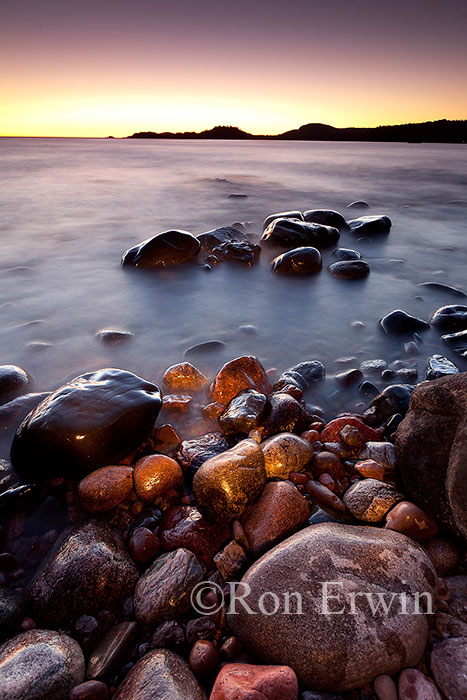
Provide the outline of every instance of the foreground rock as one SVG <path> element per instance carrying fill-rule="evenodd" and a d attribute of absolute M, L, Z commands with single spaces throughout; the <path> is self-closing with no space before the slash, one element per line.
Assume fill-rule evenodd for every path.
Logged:
<path fill-rule="evenodd" d="M 265 395 L 253 389 L 249 389 L 239 393 L 236 397 L 232 399 L 219 417 L 218 421 L 221 428 L 225 433 L 240 434 L 247 434 L 258 426 L 266 411 L 269 402 Z"/>
<path fill-rule="evenodd" d="M 188 472 L 188 476 L 193 476 L 200 467 L 209 459 L 228 450 L 234 443 L 225 436 L 219 432 L 209 433 L 191 440 L 182 441 L 175 451 L 174 455 L 183 469 Z"/>
<path fill-rule="evenodd" d="M 244 263 L 249 265 L 253 265 L 259 256 L 262 248 L 256 244 L 251 242 L 244 233 L 234 227 L 222 227 L 205 233 L 200 234 L 197 238 L 201 245 L 203 250 L 224 260 Z"/>
<path fill-rule="evenodd" d="M 368 522 L 378 522 L 382 520 L 390 508 L 403 499 L 403 495 L 397 492 L 395 488 L 389 484 L 374 479 L 368 478 L 357 482 L 350 487 L 344 495 L 343 500 L 349 511 L 356 519 Z"/>
<path fill-rule="evenodd" d="M 193 481 L 193 492 L 197 508 L 208 519 L 220 523 L 228 522 L 237 518 L 242 514 L 246 507 L 258 498 L 266 482 L 266 477 L 264 456 L 261 448 L 255 440 L 247 439 L 240 442 L 229 450 L 206 461 L 195 474 Z"/>
<path fill-rule="evenodd" d="M 197 238 L 188 232 L 179 230 L 169 230 L 156 235 L 131 248 L 124 253 L 122 257 L 122 266 L 127 267 L 136 267 L 147 268 L 158 267 L 162 268 L 185 262 L 192 259 L 198 255 L 201 245 Z"/>
<path fill-rule="evenodd" d="M 350 220 L 347 223 L 348 228 L 354 233 L 363 236 L 382 233 L 389 233 L 391 226 L 391 220 L 386 216 L 362 216 L 362 217 Z"/>
<path fill-rule="evenodd" d="M 284 432 L 273 436 L 267 439 L 261 443 L 261 448 L 264 454 L 265 466 L 267 478 L 274 478 L 287 479 L 291 472 L 301 472 L 305 466 L 310 463 L 314 455 L 313 449 L 308 441 L 292 433 Z"/>
<path fill-rule="evenodd" d="M 93 472 L 80 481 L 77 486 L 77 493 L 78 501 L 82 508 L 91 513 L 103 512 L 112 509 L 128 497 L 133 488 L 133 468 L 119 465 L 104 467 Z"/>
<path fill-rule="evenodd" d="M 465 457 L 465 442 L 467 438 L 467 372 L 418 385 L 414 390 L 407 415 L 397 429 L 395 445 L 398 465 L 407 494 L 430 516 L 467 540 L 467 490 L 465 486 L 467 478 L 467 461 Z"/>
<path fill-rule="evenodd" d="M 277 257 L 272 261 L 271 265 L 273 272 L 285 274 L 302 275 L 307 275 L 314 274 L 320 271 L 322 267 L 322 260 L 320 252 L 312 246 L 301 247 L 288 251 Z"/>
<path fill-rule="evenodd" d="M 200 391 L 206 387 L 208 383 L 206 376 L 199 370 L 189 362 L 183 362 L 170 366 L 165 372 L 162 379 L 162 388 L 169 393 L 186 392 L 195 392 Z"/>
<path fill-rule="evenodd" d="M 102 466 L 117 463 L 143 442 L 154 424 L 162 403 L 159 388 L 132 373 L 116 369 L 104 369 L 79 376 L 52 393 L 33 410 L 19 426 L 12 444 L 11 457 L 14 468 L 22 475 L 38 480 L 58 475 L 69 478 L 84 475 Z"/>
<path fill-rule="evenodd" d="M 241 582 L 251 588 L 245 600 L 256 615 L 248 614 L 241 604 L 236 603 L 237 614 L 229 614 L 229 623 L 235 634 L 250 651 L 266 662 L 291 666 L 304 686 L 329 692 L 343 691 L 364 686 L 380 674 L 393 675 L 404 667 L 416 665 L 423 652 L 427 638 L 428 624 L 424 614 L 401 615 L 401 594 L 405 593 L 408 610 L 414 612 L 414 593 L 421 592 L 433 593 L 436 582 L 436 574 L 426 554 L 405 536 L 375 528 L 326 523 L 309 527 L 286 540 L 265 555 L 248 570 Z M 303 614 L 263 614 L 260 602 L 268 613 L 276 605 L 271 597 L 261 597 L 265 591 L 275 593 L 280 605 L 284 605 L 284 593 L 297 592 L 302 596 Z M 372 612 L 370 600 L 377 606 L 379 593 L 389 606 L 388 614 Z M 351 614 L 351 592 L 364 593 L 355 602 L 356 615 Z M 290 596 L 290 611 L 297 611 L 296 598 Z M 342 608 L 345 614 L 322 614 L 328 611 L 339 612 Z M 323 582 L 329 582 L 327 592 Z M 421 611 L 425 599 L 421 596 Z"/>
<path fill-rule="evenodd" d="M 24 616 L 25 608 L 24 602 L 19 594 L 3 586 L 0 586 L 0 642 L 9 637 L 18 627 Z"/>
<path fill-rule="evenodd" d="M 30 630 L 14 637 L 0 647 L 0 699 L 5 700 L 64 700 L 69 690 L 84 680 L 85 663 L 82 651 L 78 643 L 66 635 L 46 630 Z"/>
<path fill-rule="evenodd" d="M 209 700 L 298 700 L 298 684 L 296 675 L 291 667 L 283 666 L 262 666 L 250 664 L 243 664 L 233 663 L 224 667 L 217 677 Z"/>
<path fill-rule="evenodd" d="M 132 594 L 138 575 L 137 569 L 116 532 L 107 524 L 91 521 L 64 533 L 54 546 L 36 574 L 30 586 L 29 592 L 32 602 L 34 619 L 45 626 L 67 629 L 82 615 L 94 615 L 105 609 L 110 610 L 118 609 L 125 598 Z"/>
<path fill-rule="evenodd" d="M 205 693 L 193 674 L 189 666 L 180 656 L 169 650 L 157 649 L 146 654 L 130 671 L 118 688 L 112 700 L 172 700 L 206 700 Z"/>

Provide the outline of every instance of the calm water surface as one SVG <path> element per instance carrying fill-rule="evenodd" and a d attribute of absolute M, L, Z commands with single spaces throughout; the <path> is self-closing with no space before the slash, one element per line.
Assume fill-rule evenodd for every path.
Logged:
<path fill-rule="evenodd" d="M 389 340 L 377 327 L 378 318 L 397 307 L 428 319 L 434 309 L 446 303 L 459 303 L 459 299 L 418 287 L 419 282 L 436 281 L 467 289 L 467 146 L 457 145 L 267 142 L 227 142 L 48 139 L 0 139 L 1 206 L 0 317 L 1 321 L 0 364 L 18 363 L 34 375 L 37 390 L 51 389 L 83 371 L 106 366 L 126 368 L 158 382 L 165 367 L 182 359 L 184 350 L 195 343 L 218 338 L 226 343 L 226 349 L 194 363 L 212 372 L 226 360 L 245 353 L 257 354 L 267 367 L 285 368 L 304 359 L 321 359 L 331 376 L 320 391 L 321 400 L 335 398 L 336 384 L 332 377 L 341 356 L 355 356 L 358 361 L 379 357 L 390 361 L 404 356 L 402 340 Z M 292 279 L 272 275 L 269 261 L 282 250 L 264 247 L 259 264 L 252 269 L 226 263 L 207 273 L 200 265 L 160 272 L 122 271 L 119 263 L 122 252 L 139 241 L 169 228 L 183 228 L 195 234 L 237 221 L 251 221 L 259 236 L 265 215 L 287 209 L 333 208 L 344 213 L 347 203 L 362 198 L 371 204 L 371 213 L 388 214 L 394 223 L 390 235 L 374 241 L 358 241 L 351 233 L 342 234 L 340 245 L 359 249 L 373 270 L 366 281 L 342 281 L 332 278 L 324 268 L 333 261 L 330 250 L 323 255 L 323 271 L 314 278 Z M 422 355 L 416 360 L 422 375 L 428 354 L 441 351 L 460 365 L 459 358 L 449 353 L 434 329 L 423 334 Z M 94 335 L 104 327 L 127 329 L 136 335 L 128 344 L 106 348 Z M 241 325 L 255 325 L 256 335 L 239 331 Z M 229 193 L 247 193 L 248 199 L 227 199 Z M 356 390 L 341 400 L 342 405 L 357 399 Z M 355 319 L 364 322 L 364 329 L 350 326 Z"/>

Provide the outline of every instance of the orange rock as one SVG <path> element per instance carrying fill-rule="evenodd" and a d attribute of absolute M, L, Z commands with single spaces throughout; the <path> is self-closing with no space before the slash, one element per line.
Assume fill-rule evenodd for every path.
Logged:
<path fill-rule="evenodd" d="M 166 371 L 162 379 L 162 385 L 165 390 L 171 393 L 199 391 L 207 386 L 208 380 L 206 376 L 189 362 L 183 362 L 171 366 Z"/>
<path fill-rule="evenodd" d="M 384 466 L 373 460 L 370 459 L 358 462 L 354 466 L 355 470 L 361 475 L 366 478 L 370 478 L 382 481 L 384 480 L 385 469 Z"/>
<path fill-rule="evenodd" d="M 210 385 L 208 390 L 208 394 L 212 401 L 218 402 L 225 405 L 241 391 L 247 389 L 253 388 L 264 394 L 268 395 L 272 390 L 270 381 L 264 368 L 257 358 L 252 356 L 242 356 L 227 363 L 223 366 Z"/>
<path fill-rule="evenodd" d="M 382 432 L 371 428 L 365 424 L 359 419 L 353 416 L 344 416 L 333 420 L 326 425 L 320 434 L 320 440 L 323 442 L 336 442 L 340 439 L 339 434 L 342 429 L 347 425 L 357 428 L 362 435 L 365 442 L 370 441 L 379 441 Z"/>
<path fill-rule="evenodd" d="M 417 541 L 422 541 L 434 537 L 438 531 L 438 525 L 416 505 L 407 501 L 401 501 L 387 514 L 385 528 L 400 532 Z"/>
<path fill-rule="evenodd" d="M 135 490 L 139 498 L 146 501 L 151 501 L 162 494 L 180 485 L 183 481 L 183 477 L 181 469 L 178 463 L 173 459 L 164 455 L 156 454 L 139 459 L 135 466 L 134 473 Z"/>
<path fill-rule="evenodd" d="M 163 408 L 169 411 L 179 411 L 183 412 L 187 410 L 192 402 L 192 397 L 188 395 L 176 394 L 168 394 L 163 397 Z"/>
<path fill-rule="evenodd" d="M 106 511 L 112 509 L 128 497 L 133 488 L 133 469 L 128 466 L 116 465 L 118 466 L 106 466 L 92 472 L 84 478 L 78 483 L 77 490 L 78 499 L 80 506 L 89 512 L 95 513 Z"/>

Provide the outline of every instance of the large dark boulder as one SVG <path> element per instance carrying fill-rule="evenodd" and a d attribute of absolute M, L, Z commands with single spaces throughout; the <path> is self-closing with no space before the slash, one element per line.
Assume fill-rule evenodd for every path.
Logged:
<path fill-rule="evenodd" d="M 117 369 L 104 369 L 82 375 L 72 380 L 51 394 L 34 409 L 23 421 L 16 432 L 11 449 L 11 459 L 15 470 L 23 476 L 39 479 L 57 475 L 71 477 L 84 475 L 101 466 L 117 463 L 140 444 L 146 438 L 156 419 L 161 406 L 161 395 L 157 386 L 129 372 Z"/>
<path fill-rule="evenodd" d="M 122 266 L 143 267 L 164 267 L 186 262 L 197 256 L 201 247 L 200 243 L 195 236 L 188 232 L 180 230 L 169 230 L 156 235 L 127 250 L 122 257 Z"/>
<path fill-rule="evenodd" d="M 398 465 L 406 492 L 425 512 L 467 540 L 467 455 L 465 447 L 467 443 L 467 373 L 464 372 L 417 385 L 412 395 L 408 413 L 397 429 L 395 445 Z"/>

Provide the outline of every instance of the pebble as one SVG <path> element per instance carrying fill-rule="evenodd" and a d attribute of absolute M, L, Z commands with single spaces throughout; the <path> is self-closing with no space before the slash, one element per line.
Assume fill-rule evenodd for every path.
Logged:
<path fill-rule="evenodd" d="M 237 577 L 246 564 L 247 559 L 243 547 L 236 542 L 232 540 L 223 550 L 214 556 L 214 562 L 223 579 L 227 581 Z"/>
<path fill-rule="evenodd" d="M 448 639 L 438 644 L 434 647 L 430 657 L 431 669 L 437 684 L 448 700 L 464 700 L 467 696 L 467 638 L 462 638 Z"/>
<path fill-rule="evenodd" d="M 132 557 L 137 564 L 146 564 L 153 560 L 160 550 L 160 540 L 147 527 L 139 527 L 134 530 L 129 543 L 129 550 Z"/>
<path fill-rule="evenodd" d="M 359 419 L 353 416 L 349 415 L 332 420 L 326 425 L 320 435 L 320 440 L 323 442 L 335 442 L 339 440 L 339 434 L 341 429 L 348 425 L 355 427 L 360 431 L 365 441 L 378 440 L 379 436 L 378 432 L 364 423 Z"/>
<path fill-rule="evenodd" d="M 441 697 L 433 681 L 417 669 L 413 668 L 407 668 L 402 671 L 399 677 L 398 686 L 399 700 L 441 700 Z"/>
<path fill-rule="evenodd" d="M 5 398 L 10 399 L 12 395 L 20 393 L 24 389 L 33 381 L 31 376 L 22 368 L 14 365 L 0 365 L 0 400 L 3 404 Z"/>
<path fill-rule="evenodd" d="M 360 475 L 366 478 L 375 479 L 379 481 L 384 481 L 385 470 L 384 466 L 375 461 L 371 459 L 355 462 L 354 468 Z"/>
<path fill-rule="evenodd" d="M 74 687 L 68 694 L 67 700 L 108 700 L 110 697 L 107 685 L 103 682 L 91 680 Z"/>
<path fill-rule="evenodd" d="M 92 472 L 79 482 L 77 486 L 77 493 L 80 506 L 90 513 L 95 513 L 104 512 L 112 509 L 127 498 L 133 489 L 133 468 L 125 466 L 106 466 Z"/>
<path fill-rule="evenodd" d="M 171 393 L 197 392 L 205 388 L 208 384 L 208 379 L 203 373 L 189 362 L 182 362 L 170 366 L 165 372 L 162 379 L 162 386 L 165 391 Z"/>
<path fill-rule="evenodd" d="M 403 310 L 397 309 L 380 319 L 380 325 L 387 335 L 395 336 L 398 335 L 405 335 L 420 330 L 429 329 L 429 324 L 425 321 L 409 314 Z"/>
<path fill-rule="evenodd" d="M 213 568 L 213 557 L 221 548 L 224 543 L 229 539 L 230 533 L 228 525 L 218 525 L 208 521 L 203 517 L 195 506 L 173 506 L 165 512 L 160 526 L 161 532 L 160 536 L 162 547 L 166 552 L 182 547 L 192 551 L 209 570 Z"/>
<path fill-rule="evenodd" d="M 313 502 L 320 505 L 324 508 L 327 508 L 336 513 L 343 514 L 348 513 L 347 508 L 341 499 L 337 496 L 328 488 L 322 484 L 311 479 L 307 484 L 306 488 Z"/>
<path fill-rule="evenodd" d="M 378 234 L 389 233 L 392 224 L 388 216 L 380 216 L 374 215 L 372 216 L 365 216 L 347 221 L 348 228 L 355 234 L 362 236 L 366 236 L 374 234 Z"/>
<path fill-rule="evenodd" d="M 403 499 L 403 495 L 398 492 L 393 486 L 372 478 L 367 478 L 354 484 L 344 493 L 343 500 L 349 511 L 356 519 L 368 522 L 380 522 L 392 506 Z"/>
<path fill-rule="evenodd" d="M 321 224 L 345 230 L 347 226 L 345 219 L 339 212 L 332 210 L 308 210 L 302 213 L 304 220 L 308 222 Z"/>
<path fill-rule="evenodd" d="M 142 458 L 136 462 L 134 470 L 134 478 L 135 490 L 138 497 L 144 501 L 151 501 L 172 489 L 179 487 L 183 482 L 183 475 L 180 466 L 177 461 L 164 455 L 154 454 Z"/>
<path fill-rule="evenodd" d="M 370 272 L 370 267 L 364 260 L 345 260 L 333 263 L 327 268 L 332 276 L 345 279 L 361 279 L 367 277 Z"/>
<path fill-rule="evenodd" d="M 248 389 L 241 392 L 229 402 L 221 414 L 218 419 L 219 425 L 224 433 L 241 434 L 247 434 L 259 425 L 267 409 L 269 402 L 266 396 L 254 389 Z"/>
<path fill-rule="evenodd" d="M 353 368 L 340 372 L 335 375 L 336 380 L 344 387 L 348 387 L 362 380 L 363 376 L 362 372 L 358 369 Z"/>
<path fill-rule="evenodd" d="M 378 463 L 389 469 L 394 469 L 396 461 L 395 449 L 393 444 L 389 442 L 375 441 L 371 440 L 366 442 L 362 450 L 360 451 L 358 456 L 360 461 L 373 460 Z"/>
<path fill-rule="evenodd" d="M 424 542 L 423 547 L 433 564 L 439 575 L 443 576 L 451 570 L 457 563 L 460 557 L 460 551 L 457 545 L 453 542 L 443 537 L 435 537 Z"/>
<path fill-rule="evenodd" d="M 203 435 L 192 440 L 183 440 L 174 452 L 174 456 L 184 471 L 188 472 L 190 476 L 194 475 L 201 465 L 209 459 L 228 450 L 232 446 L 232 442 L 226 436 L 219 432 L 214 432 Z"/>
<path fill-rule="evenodd" d="M 264 439 L 281 432 L 302 432 L 308 424 L 309 420 L 305 405 L 302 401 L 296 400 L 290 393 L 280 392 L 271 394 L 269 400 L 270 409 L 266 416 L 262 421 L 261 425 L 262 429 L 262 435 Z"/>
<path fill-rule="evenodd" d="M 269 225 L 271 223 L 276 219 L 281 218 L 290 219 L 305 220 L 301 211 L 296 210 L 294 211 L 290 211 L 282 212 L 270 215 L 264 220 L 263 225 L 263 230 L 265 230 Z"/>
<path fill-rule="evenodd" d="M 106 345 L 117 345 L 128 341 L 135 336 L 134 334 L 128 331 L 113 329 L 102 329 L 96 333 L 96 338 Z"/>
<path fill-rule="evenodd" d="M 211 641 L 203 639 L 200 639 L 194 643 L 189 656 L 189 664 L 195 675 L 202 677 L 211 674 L 216 668 L 219 662 L 218 653 Z"/>
<path fill-rule="evenodd" d="M 163 398 L 163 407 L 166 411 L 175 412 L 184 412 L 188 411 L 193 400 L 190 395 L 174 394 L 166 394 Z"/>
<path fill-rule="evenodd" d="M 226 344 L 222 341 L 218 340 L 211 340 L 194 344 L 185 350 L 184 357 L 203 355 L 221 351 L 226 348 Z"/>
<path fill-rule="evenodd" d="M 340 481 L 344 480 L 346 475 L 342 461 L 338 456 L 329 451 L 325 450 L 316 454 L 312 466 L 312 471 L 315 476 L 326 473 L 331 475 L 336 481 Z"/>
<path fill-rule="evenodd" d="M 255 389 L 261 393 L 268 395 L 271 391 L 271 384 L 264 368 L 257 358 L 252 356 L 242 356 L 224 364 L 208 388 L 208 395 L 211 401 L 220 403 L 225 405 L 241 391 L 247 389 Z"/>
<path fill-rule="evenodd" d="M 435 354 L 430 357 L 427 362 L 427 366 L 425 374 L 425 379 L 430 380 L 437 379 L 441 377 L 459 373 L 459 368 L 447 358 L 439 354 Z"/>
<path fill-rule="evenodd" d="M 0 586 L 0 642 L 11 636 L 19 626 L 24 616 L 25 610 L 25 603 L 22 596 L 3 586 Z"/>
<path fill-rule="evenodd" d="M 313 457 L 313 450 L 308 441 L 292 433 L 284 432 L 273 436 L 267 439 L 260 445 L 263 453 L 267 479 L 275 477 L 283 479 L 287 479 L 291 472 L 300 472 L 306 465 L 310 463 Z M 314 430 L 312 437 L 316 435 L 318 440 L 319 434 Z"/>
<path fill-rule="evenodd" d="M 243 700 L 298 700 L 298 682 L 295 672 L 289 666 L 280 666 L 243 664 L 233 663 L 223 667 L 216 679 L 211 695 L 209 700 L 232 700 L 236 698 Z"/>
<path fill-rule="evenodd" d="M 134 608 L 136 619 L 145 625 L 154 625 L 163 621 L 175 619 L 189 610 L 191 606 L 190 594 L 195 585 L 202 580 L 205 572 L 205 567 L 192 552 L 182 547 L 174 551 L 159 556 L 137 581 L 134 593 Z"/>
<path fill-rule="evenodd" d="M 288 369 L 280 375 L 279 379 L 274 384 L 274 391 L 280 391 L 289 385 L 293 385 L 305 392 L 317 383 L 323 381 L 325 377 L 325 368 L 322 362 L 318 360 L 312 360 L 300 363 Z"/>
<path fill-rule="evenodd" d="M 398 695 L 396 686 L 394 682 L 390 676 L 384 674 L 376 677 L 373 683 L 373 687 L 377 698 L 377 700 L 398 700 Z"/>
<path fill-rule="evenodd" d="M 165 648 L 177 650 L 182 650 L 185 645 L 185 636 L 182 627 L 174 619 L 160 624 L 152 635 L 151 646 L 152 649 Z"/>
<path fill-rule="evenodd" d="M 387 362 L 383 359 L 374 359 L 372 360 L 368 360 L 364 361 L 360 364 L 360 368 L 362 372 L 380 375 L 383 370 L 387 368 Z"/>
<path fill-rule="evenodd" d="M 467 306 L 463 305 L 447 305 L 439 308 L 434 312 L 430 320 L 430 323 L 442 332 L 453 332 L 467 330 Z"/>
<path fill-rule="evenodd" d="M 400 532 L 417 541 L 422 541 L 434 537 L 438 531 L 438 527 L 436 523 L 419 508 L 413 503 L 406 501 L 401 501 L 387 514 L 385 528 Z"/>
<path fill-rule="evenodd" d="M 271 263 L 272 271 L 276 273 L 300 275 L 307 275 L 314 274 L 320 271 L 322 267 L 322 260 L 321 253 L 315 248 L 311 246 L 305 246 L 292 249 L 276 257 Z"/>

